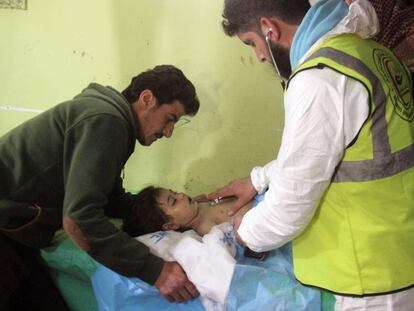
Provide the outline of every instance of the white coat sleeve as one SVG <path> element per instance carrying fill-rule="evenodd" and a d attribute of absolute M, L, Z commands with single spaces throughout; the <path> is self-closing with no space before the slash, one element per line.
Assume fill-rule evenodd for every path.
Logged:
<path fill-rule="evenodd" d="M 368 93 L 361 83 L 338 73 L 328 68 L 307 70 L 297 74 L 291 82 L 285 97 L 285 125 L 280 148 L 277 159 L 262 168 L 254 168 L 251 174 L 253 184 L 258 191 L 269 187 L 263 201 L 245 215 L 238 231 L 239 235 L 249 248 L 255 251 L 264 251 L 280 247 L 298 235 L 309 223 L 313 216 L 320 199 L 329 184 L 335 169 L 343 156 L 346 146 L 355 138 L 368 116 L 369 110 Z"/>
<path fill-rule="evenodd" d="M 269 169 L 273 164 L 276 160 L 275 160 L 271 162 L 270 162 L 263 167 L 254 167 L 251 172 L 250 175 L 252 183 L 258 194 L 262 194 L 267 188 L 269 184 L 270 179 L 268 174 L 270 169 Z"/>

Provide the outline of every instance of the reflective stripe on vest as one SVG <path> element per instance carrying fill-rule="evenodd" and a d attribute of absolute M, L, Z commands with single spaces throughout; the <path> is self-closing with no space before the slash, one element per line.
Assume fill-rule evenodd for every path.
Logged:
<path fill-rule="evenodd" d="M 355 35 L 342 35 L 329 39 L 297 69 L 293 76 L 304 69 L 328 68 L 361 83 L 367 89 L 369 113 L 357 136 L 346 148 L 342 160 L 338 165 L 331 183 L 322 196 L 314 216 L 309 224 L 293 241 L 293 255 L 295 275 L 304 284 L 320 287 L 337 293 L 360 296 L 385 293 L 403 289 L 414 285 L 414 250 L 411 246 L 414 236 L 414 164 L 412 159 L 414 150 L 414 108 L 409 75 L 390 51 L 370 40 L 364 40 Z"/>
<path fill-rule="evenodd" d="M 362 61 L 348 54 L 330 47 L 326 47 L 319 50 L 307 59 L 307 62 L 315 58 L 320 57 L 328 58 L 359 73 L 368 79 L 372 85 L 373 89 L 374 104 L 376 108 L 372 117 L 373 125 L 372 129 L 373 145 L 373 160 L 349 161 L 342 161 L 333 177 L 332 182 L 365 181 L 379 179 L 394 175 L 413 167 L 414 167 L 414 144 L 407 147 L 394 153 L 391 152 L 385 116 L 386 95 L 380 81 Z"/>

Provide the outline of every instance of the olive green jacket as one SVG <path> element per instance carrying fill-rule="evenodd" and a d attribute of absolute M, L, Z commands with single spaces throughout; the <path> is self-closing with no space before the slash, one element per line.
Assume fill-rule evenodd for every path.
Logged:
<path fill-rule="evenodd" d="M 133 196 L 123 190 L 120 176 L 121 172 L 126 162 L 134 150 L 137 133 L 136 122 L 129 103 L 120 93 L 111 88 L 92 83 L 80 94 L 73 99 L 58 105 L 18 126 L 0 138 L 0 232 L 21 243 L 31 247 L 42 248 L 50 244 L 55 231 L 63 227 L 71 239 L 97 261 L 114 271 L 126 276 L 134 276 L 153 284 L 161 272 L 163 261 L 150 253 L 147 247 L 118 229 L 110 222 L 108 216 L 122 217 L 126 208 L 132 204 Z"/>

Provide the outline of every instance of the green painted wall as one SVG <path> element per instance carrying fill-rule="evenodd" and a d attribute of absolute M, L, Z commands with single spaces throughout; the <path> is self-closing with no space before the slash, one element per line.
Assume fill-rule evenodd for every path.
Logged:
<path fill-rule="evenodd" d="M 222 1 L 195 0 L 28 0 L 28 10 L 16 10 L 0 9 L 0 135 L 32 116 L 36 113 L 4 110 L 6 106 L 44 110 L 72 97 L 93 81 L 122 90 L 135 74 L 159 64 L 175 64 L 195 83 L 201 103 L 199 114 L 189 124 L 176 130 L 171 139 L 164 139 L 150 147 L 137 146 L 134 156 L 128 161 L 125 172 L 125 187 L 137 189 L 149 184 L 155 184 L 194 194 L 211 191 L 234 178 L 246 176 L 254 165 L 261 165 L 275 157 L 279 146 L 283 121 L 282 93 L 270 65 L 258 63 L 253 52 L 234 38 L 226 37 L 220 27 Z"/>

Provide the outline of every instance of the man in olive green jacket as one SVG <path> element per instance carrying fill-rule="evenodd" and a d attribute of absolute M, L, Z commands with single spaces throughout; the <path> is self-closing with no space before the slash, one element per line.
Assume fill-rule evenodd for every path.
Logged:
<path fill-rule="evenodd" d="M 72 240 L 98 262 L 123 275 L 138 278 L 157 287 L 161 294 L 171 301 L 183 301 L 198 295 L 196 290 L 177 262 L 166 262 L 150 253 L 147 247 L 118 229 L 109 220 L 108 216 L 121 218 L 134 201 L 134 196 L 124 191 L 120 176 L 126 162 L 133 152 L 136 139 L 141 145 L 148 146 L 164 135 L 167 139 L 172 135 L 175 123 L 184 115 L 194 116 L 200 107 L 194 87 L 179 69 L 169 65 L 162 65 L 142 73 L 132 79 L 131 84 L 121 93 L 112 88 L 93 83 L 73 99 L 58 105 L 13 129 L 0 138 L 0 293 L 0 309 L 12 308 L 26 299 L 25 292 L 30 293 L 40 285 L 33 284 L 32 288 L 24 286 L 31 277 L 32 263 L 38 261 L 38 250 L 49 245 L 56 231 L 62 227 Z M 30 307 L 40 307 L 43 311 L 46 306 L 35 306 Z"/>

